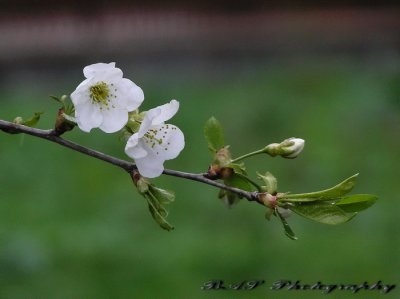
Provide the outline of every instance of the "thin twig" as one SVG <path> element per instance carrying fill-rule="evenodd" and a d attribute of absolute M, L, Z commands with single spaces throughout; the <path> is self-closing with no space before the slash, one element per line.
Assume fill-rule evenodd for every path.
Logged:
<path fill-rule="evenodd" d="M 119 167 L 130 173 L 137 169 L 134 163 L 129 162 L 103 153 L 86 147 L 75 143 L 60 137 L 55 130 L 44 130 L 25 126 L 2 120 L 0 120 L 0 130 L 10 134 L 24 133 L 56 143 L 73 150 L 109 163 Z M 251 201 L 255 201 L 259 203 L 258 198 L 258 192 L 251 192 L 228 186 L 219 182 L 209 179 L 205 173 L 199 173 L 199 174 L 183 172 L 174 170 L 164 169 L 163 174 L 200 182 L 222 189 L 232 192 Z"/>

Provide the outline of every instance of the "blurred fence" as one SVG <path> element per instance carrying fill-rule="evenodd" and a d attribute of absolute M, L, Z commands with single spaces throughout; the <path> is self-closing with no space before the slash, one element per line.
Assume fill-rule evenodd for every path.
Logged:
<path fill-rule="evenodd" d="M 237 51 L 257 50 L 273 54 L 281 54 L 298 52 L 342 50 L 359 52 L 365 50 L 400 49 L 400 9 L 348 9 L 293 11 L 271 11 L 228 14 L 181 11 L 133 10 L 112 10 L 90 15 L 61 13 L 48 15 L 3 16 L 0 22 L 0 62 L 3 66 L 16 61 L 34 59 L 38 57 L 58 57 L 67 55 L 86 56 L 94 52 L 107 54 L 116 51 L 123 54 L 139 52 L 143 53 L 157 51 L 199 51 L 213 49 L 230 49 Z"/>

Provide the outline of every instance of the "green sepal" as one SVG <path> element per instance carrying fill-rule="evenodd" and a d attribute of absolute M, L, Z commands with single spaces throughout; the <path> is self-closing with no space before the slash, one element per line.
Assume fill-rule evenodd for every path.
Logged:
<path fill-rule="evenodd" d="M 301 203 L 288 205 L 287 208 L 288 208 L 297 214 L 303 217 L 322 223 L 326 224 L 333 225 L 341 224 L 347 222 L 353 218 L 357 213 L 347 213 L 342 209 L 338 206 L 333 203 L 329 202 L 318 202 L 320 203 L 311 202 L 309 203 Z"/>
<path fill-rule="evenodd" d="M 355 174 L 337 185 L 331 188 L 324 190 L 315 192 L 299 194 L 283 194 L 279 196 L 279 201 L 286 202 L 311 202 L 320 201 L 333 200 L 337 199 L 350 192 L 354 188 L 356 177 L 357 179 L 358 174 Z"/>
<path fill-rule="evenodd" d="M 212 117 L 206 121 L 204 128 L 204 134 L 206 139 L 208 143 L 208 149 L 212 152 L 210 153 L 214 154 L 225 145 L 223 131 L 222 125 L 220 123 L 215 117 Z"/>
<path fill-rule="evenodd" d="M 293 240 L 297 240 L 297 238 L 295 234 L 289 225 L 284 217 L 279 213 L 278 209 L 274 209 L 276 215 L 277 214 L 283 226 L 284 230 L 286 236 Z"/>
<path fill-rule="evenodd" d="M 335 202 L 335 205 L 339 207 L 343 210 L 348 213 L 358 212 L 367 209 L 374 204 L 377 199 L 378 199 L 376 196 L 368 194 L 354 194 L 356 195 L 347 196 L 340 199 L 339 201 Z"/>
<path fill-rule="evenodd" d="M 118 134 L 118 137 L 120 141 L 126 143 L 128 140 L 133 134 L 130 129 L 126 126 L 120 130 Z"/>
<path fill-rule="evenodd" d="M 131 134 L 131 135 L 139 131 L 140 127 L 141 124 L 144 118 L 145 112 L 144 114 L 140 113 L 136 110 L 135 111 L 129 112 L 129 116 L 127 124 L 125 125 L 125 129 L 129 131 Z"/>

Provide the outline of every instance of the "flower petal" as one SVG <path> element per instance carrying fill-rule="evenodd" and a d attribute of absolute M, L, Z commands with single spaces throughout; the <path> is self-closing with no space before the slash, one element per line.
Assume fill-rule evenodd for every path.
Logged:
<path fill-rule="evenodd" d="M 137 159 L 144 158 L 148 154 L 146 150 L 143 146 L 143 141 L 139 140 L 138 133 L 134 133 L 128 140 L 125 148 L 125 152 L 129 157 L 133 159 Z"/>
<path fill-rule="evenodd" d="M 86 79 L 78 85 L 74 92 L 72 92 L 70 96 L 71 100 L 75 106 L 82 104 L 83 104 L 89 100 L 89 89 L 90 79 Z"/>
<path fill-rule="evenodd" d="M 122 77 L 123 73 L 122 72 L 119 68 L 115 68 L 115 62 L 111 62 L 113 63 L 98 63 L 90 65 L 85 67 L 83 71 L 84 75 L 86 78 L 90 78 L 102 73 L 114 73 Z"/>
<path fill-rule="evenodd" d="M 103 120 L 103 117 L 98 106 L 94 105 L 89 101 L 88 101 L 75 106 L 75 115 L 77 122 L 78 125 L 81 130 L 86 132 L 90 132 L 91 129 L 99 126 Z"/>
<path fill-rule="evenodd" d="M 167 124 L 162 124 L 164 125 L 152 126 L 147 133 L 143 138 L 143 140 L 146 145 L 147 151 L 152 153 L 155 156 L 159 157 L 164 160 L 173 159 L 177 157 L 184 147 L 185 144 L 183 132 L 177 127 L 173 125 Z"/>
<path fill-rule="evenodd" d="M 157 177 L 161 175 L 164 169 L 164 165 L 163 167 L 164 160 L 150 153 L 145 157 L 140 159 L 136 159 L 135 162 L 139 172 L 142 176 L 149 178 L 153 178 Z"/>
<path fill-rule="evenodd" d="M 139 131 L 139 138 L 143 137 L 150 128 L 152 125 L 153 119 L 160 115 L 162 110 L 157 107 L 157 108 L 154 108 L 147 111 L 143 120 L 140 126 Z"/>
<path fill-rule="evenodd" d="M 144 99 L 144 94 L 141 88 L 135 84 L 135 83 L 128 79 L 124 78 L 122 80 L 118 78 L 117 82 L 114 82 L 114 86 L 111 91 L 116 97 L 115 103 L 114 104 L 118 107 L 125 108 L 129 111 L 132 111 L 138 108 L 142 103 Z"/>
<path fill-rule="evenodd" d="M 104 108 L 100 111 L 103 117 L 103 121 L 98 127 L 106 133 L 113 133 L 118 131 L 123 128 L 128 121 L 128 112 L 126 109 L 116 108 L 118 107 L 113 108 L 112 106 L 107 107 L 109 108 Z"/>
<path fill-rule="evenodd" d="M 166 121 L 172 118 L 177 112 L 179 108 L 179 102 L 173 99 L 169 103 L 159 106 L 156 108 L 154 109 L 161 109 L 161 113 L 156 117 L 152 120 L 152 125 L 157 125 L 161 124 Z"/>

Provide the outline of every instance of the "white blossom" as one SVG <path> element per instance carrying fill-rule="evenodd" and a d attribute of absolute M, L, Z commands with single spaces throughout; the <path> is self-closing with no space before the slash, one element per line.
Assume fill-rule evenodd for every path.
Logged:
<path fill-rule="evenodd" d="M 86 78 L 76 89 L 70 96 L 75 108 L 75 117 L 78 125 L 81 130 L 88 132 L 93 128 L 98 128 L 107 133 L 112 133 L 118 131 L 124 127 L 128 120 L 128 112 L 132 111 L 138 108 L 145 98 L 142 89 L 130 80 L 123 77 L 123 73 L 120 69 L 115 67 L 115 63 L 97 63 L 85 67 L 83 71 Z"/>
<path fill-rule="evenodd" d="M 136 165 L 140 174 L 145 177 L 152 178 L 160 176 L 164 169 L 164 161 L 176 158 L 184 147 L 185 144 L 183 132 L 177 127 L 173 125 L 163 123 L 175 115 L 179 108 L 179 102 L 171 99 L 170 103 L 159 106 L 146 112 L 145 116 L 140 126 L 139 131 L 131 136 L 128 140 L 125 149 L 125 153 L 130 157 L 135 160 Z"/>

